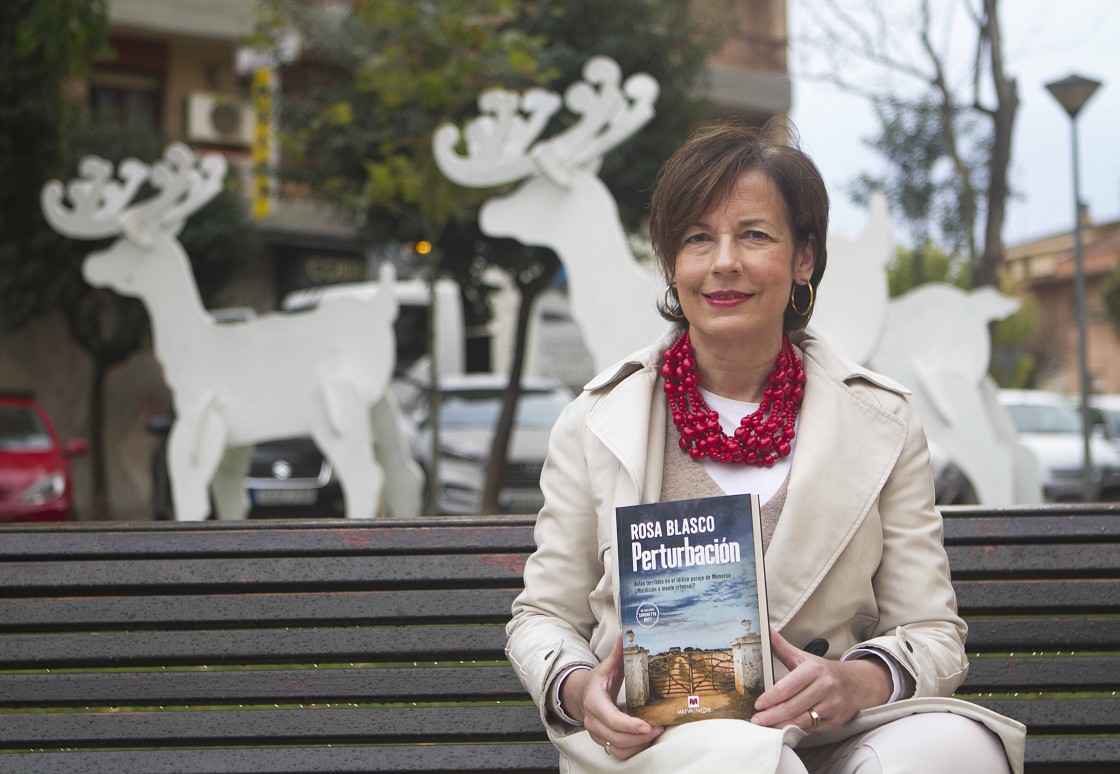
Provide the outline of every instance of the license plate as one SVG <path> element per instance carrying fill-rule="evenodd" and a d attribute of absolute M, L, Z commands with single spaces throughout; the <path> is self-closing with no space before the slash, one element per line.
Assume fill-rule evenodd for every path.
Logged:
<path fill-rule="evenodd" d="M 255 504 L 266 506 L 296 506 L 313 505 L 317 498 L 317 490 L 313 489 L 265 489 L 253 490 L 252 499 Z"/>

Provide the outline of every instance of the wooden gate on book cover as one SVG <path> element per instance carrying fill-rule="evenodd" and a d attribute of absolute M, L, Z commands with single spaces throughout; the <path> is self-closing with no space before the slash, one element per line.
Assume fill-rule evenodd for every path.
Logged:
<path fill-rule="evenodd" d="M 664 697 L 717 692 L 721 693 L 736 690 L 731 650 L 696 650 L 680 651 L 675 649 L 649 658 L 649 679 L 651 694 Z"/>

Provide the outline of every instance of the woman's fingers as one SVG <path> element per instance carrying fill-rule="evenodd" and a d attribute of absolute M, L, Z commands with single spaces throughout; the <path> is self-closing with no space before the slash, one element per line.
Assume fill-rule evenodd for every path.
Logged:
<path fill-rule="evenodd" d="M 858 711 L 881 704 L 889 699 L 893 682 L 889 668 L 883 660 L 875 656 L 847 661 L 831 661 L 797 650 L 784 641 L 775 640 L 775 652 L 787 666 L 793 665 L 790 673 L 756 700 L 757 713 L 752 717 L 752 723 L 772 727 L 796 725 L 808 731 L 814 731 L 841 725 L 849 721 Z"/>
<path fill-rule="evenodd" d="M 584 724 L 592 739 L 601 746 L 610 741 L 610 754 L 621 759 L 629 758 L 649 746 L 663 731 L 663 727 L 653 726 L 645 721 L 622 712 L 614 702 L 623 678 L 622 640 L 621 636 L 610 654 L 590 672 L 587 687 L 583 694 Z"/>
<path fill-rule="evenodd" d="M 791 644 L 777 631 L 771 627 L 770 630 L 770 643 L 772 652 L 790 672 L 793 672 L 803 661 L 809 654 L 795 647 Z"/>

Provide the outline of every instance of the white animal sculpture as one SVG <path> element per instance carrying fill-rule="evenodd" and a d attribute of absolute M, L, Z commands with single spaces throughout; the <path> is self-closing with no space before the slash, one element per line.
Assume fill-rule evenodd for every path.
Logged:
<path fill-rule="evenodd" d="M 242 483 L 254 443 L 309 434 L 338 471 L 349 517 L 368 518 L 378 515 L 385 474 L 374 456 L 376 427 L 378 457 L 390 467 L 392 485 L 386 490 L 387 510 L 394 516 L 416 515 L 420 509 L 421 475 L 398 434 L 395 411 L 387 389 L 396 357 L 392 324 L 398 310 L 390 276 L 382 277 L 383 292 L 373 304 L 351 299 L 336 300 L 300 315 L 270 314 L 239 323 L 218 324 L 202 305 L 189 260 L 176 237 L 187 219 L 222 189 L 227 163 L 221 154 L 206 154 L 197 161 L 191 149 L 176 143 L 151 167 L 133 158 L 120 163 L 118 183 L 111 162 L 91 156 L 80 162 L 80 177 L 65 187 L 58 181 L 48 181 L 41 193 L 41 206 L 48 221 L 57 232 L 78 240 L 120 236 L 109 248 L 88 255 L 82 269 L 88 282 L 143 300 L 152 320 L 154 350 L 172 394 L 175 418 L 168 440 L 168 462 L 177 519 L 202 520 L 209 511 L 207 489 L 211 485 L 219 518 L 243 518 L 247 505 Z M 133 207 L 127 205 L 146 180 L 158 191 L 156 196 Z"/>
<path fill-rule="evenodd" d="M 567 88 L 563 102 L 580 119 L 566 131 L 533 144 L 562 102 L 555 93 L 533 88 L 522 95 L 499 89 L 485 91 L 478 99 L 481 116 L 467 123 L 462 135 L 466 148 L 465 156 L 459 154 L 460 132 L 454 125 L 444 125 L 433 135 L 433 151 L 443 175 L 465 187 L 490 187 L 524 180 L 511 194 L 491 198 L 481 207 L 479 223 L 483 232 L 494 237 L 511 237 L 527 245 L 548 247 L 556 252 L 566 270 L 571 311 L 585 332 L 585 343 L 598 371 L 646 344 L 667 327 L 655 308 L 663 286 L 656 274 L 642 267 L 633 256 L 612 195 L 597 175 L 603 156 L 646 124 L 654 115 L 653 106 L 659 90 L 656 80 L 645 74 L 633 74 L 622 83 L 619 65 L 607 57 L 593 57 L 584 65 L 584 79 Z"/>
<path fill-rule="evenodd" d="M 828 259 L 823 291 L 817 295 L 811 323 L 835 349 L 857 363 L 866 364 L 878 347 L 884 329 L 889 295 L 886 267 L 893 252 L 888 201 L 882 193 L 876 192 L 871 196 L 867 222 L 862 233 L 855 239 L 848 239 L 830 231 L 827 240 Z"/>
<path fill-rule="evenodd" d="M 946 283 L 933 282 L 924 284 L 890 301 L 882 339 L 870 362 L 870 366 L 903 382 L 913 390 L 912 402 L 921 417 L 931 444 L 940 448 L 971 482 L 980 503 L 1003 505 L 1039 502 L 1040 489 L 1029 450 L 1022 449 L 1014 428 L 998 400 L 995 386 L 988 373 L 990 358 L 989 322 L 1005 318 L 1019 309 L 1018 302 L 987 286 L 967 292 Z"/>

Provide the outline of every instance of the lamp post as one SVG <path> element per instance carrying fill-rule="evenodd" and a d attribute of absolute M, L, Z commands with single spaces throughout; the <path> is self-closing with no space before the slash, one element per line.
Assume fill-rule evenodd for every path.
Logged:
<path fill-rule="evenodd" d="M 1046 88 L 1071 118 L 1074 214 L 1075 304 L 1077 321 L 1080 394 L 1080 411 L 1082 419 L 1083 448 L 1082 499 L 1089 499 L 1092 472 L 1090 444 L 1091 432 L 1089 405 L 1089 377 L 1087 359 L 1086 291 L 1082 252 L 1078 139 L 1076 118 L 1081 109 L 1102 83 L 1073 74 L 1063 79 L 1046 84 Z"/>

